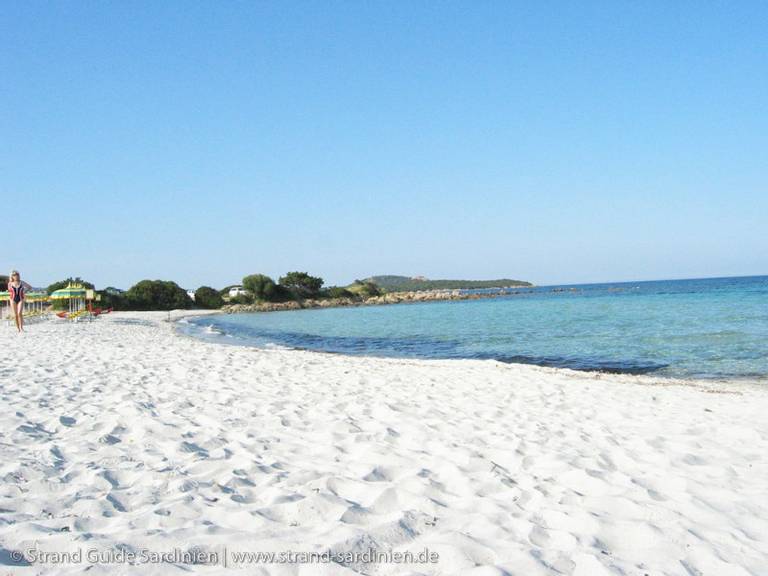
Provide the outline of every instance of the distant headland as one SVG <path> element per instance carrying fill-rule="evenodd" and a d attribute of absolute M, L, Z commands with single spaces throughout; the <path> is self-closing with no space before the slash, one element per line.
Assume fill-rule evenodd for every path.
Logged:
<path fill-rule="evenodd" d="M 311 297 L 305 292 L 304 297 L 284 298 L 251 298 L 250 302 L 237 296 L 228 299 L 221 309 L 227 313 L 260 312 L 314 308 L 381 305 L 390 304 L 452 300 L 466 300 L 488 298 L 516 293 L 515 288 L 529 288 L 535 286 L 528 282 L 510 279 L 486 280 L 431 280 L 422 276 L 414 277 L 391 275 L 381 275 L 358 280 L 346 287 L 333 287 L 315 292 Z M 256 287 L 250 290 L 251 294 L 259 294 L 260 290 Z M 244 285 L 255 284 L 245 277 Z"/>
<path fill-rule="evenodd" d="M 276 281 L 264 274 L 251 274 L 244 277 L 241 283 L 219 288 L 202 286 L 194 290 L 181 288 L 176 282 L 165 280 L 142 280 L 126 290 L 110 287 L 98 290 L 93 284 L 79 277 L 58 281 L 41 290 L 49 294 L 73 282 L 93 291 L 101 306 L 114 310 L 163 310 L 200 308 L 207 309 L 221 309 L 226 312 L 262 311 L 322 307 L 368 305 L 439 300 L 458 300 L 484 298 L 513 293 L 514 289 L 533 287 L 532 283 L 510 279 L 484 280 L 433 280 L 420 276 L 414 277 L 391 275 L 374 276 L 361 280 L 357 280 L 346 286 L 326 286 L 323 279 L 304 272 L 295 271 L 287 273 Z M 7 278 L 0 275 L 0 292 L 5 288 Z M 53 303 L 55 308 L 62 303 Z"/>

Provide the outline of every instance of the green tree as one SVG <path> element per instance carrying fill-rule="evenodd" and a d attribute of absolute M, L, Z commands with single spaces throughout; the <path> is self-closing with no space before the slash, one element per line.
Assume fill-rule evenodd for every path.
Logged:
<path fill-rule="evenodd" d="M 210 309 L 219 309 L 223 304 L 223 299 L 219 292 L 212 288 L 207 286 L 200 286 L 195 292 L 195 296 L 194 301 L 196 306 L 198 307 Z"/>
<path fill-rule="evenodd" d="M 103 308 L 101 309 L 111 308 L 114 310 L 126 310 L 128 306 L 126 295 L 123 291 L 119 291 L 113 288 L 108 288 L 97 292 L 100 296 L 101 300 L 93 305 Z"/>
<path fill-rule="evenodd" d="M 7 291 L 7 286 L 9 278 L 9 277 L 4 275 L 0 275 L 0 291 Z"/>
<path fill-rule="evenodd" d="M 192 308 L 193 302 L 186 292 L 173 281 L 149 280 L 143 280 L 130 288 L 126 293 L 128 308 L 136 310 L 162 310 L 185 309 Z"/>
<path fill-rule="evenodd" d="M 70 277 L 68 278 L 54 283 L 48 286 L 46 290 L 49 295 L 55 291 L 64 288 L 70 284 L 78 284 L 87 289 L 94 289 L 94 285 L 91 283 L 84 280 L 79 277 L 74 278 Z"/>
<path fill-rule="evenodd" d="M 242 283 L 244 289 L 250 292 L 253 297 L 257 300 L 264 301 L 271 301 L 274 299 L 276 291 L 276 284 L 270 277 L 262 274 L 252 274 L 243 278 Z"/>
<path fill-rule="evenodd" d="M 310 276 L 307 272 L 290 272 L 279 279 L 280 284 L 286 288 L 296 296 L 301 298 L 314 297 L 318 295 L 324 283 L 322 278 Z"/>

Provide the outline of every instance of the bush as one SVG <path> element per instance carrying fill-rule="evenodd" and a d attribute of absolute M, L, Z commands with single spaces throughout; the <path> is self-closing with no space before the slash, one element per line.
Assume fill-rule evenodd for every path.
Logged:
<path fill-rule="evenodd" d="M 262 274 L 253 274 L 243 278 L 243 288 L 251 293 L 256 300 L 271 301 L 275 298 L 276 292 L 276 283 L 269 277 Z"/>
<path fill-rule="evenodd" d="M 355 294 L 345 288 L 336 286 L 332 286 L 323 291 L 321 295 L 328 298 L 355 298 Z"/>
<path fill-rule="evenodd" d="M 126 310 L 128 307 L 127 299 L 124 293 L 120 293 L 113 290 L 105 289 L 96 293 L 100 295 L 101 300 L 93 305 L 104 309 L 111 308 L 114 310 Z"/>
<path fill-rule="evenodd" d="M 7 291 L 7 286 L 9 278 L 9 277 L 4 275 L 0 275 L 0 291 Z"/>
<path fill-rule="evenodd" d="M 126 293 L 128 308 L 136 310 L 162 310 L 185 309 L 192 308 L 193 302 L 185 291 L 174 282 L 157 280 L 143 280 L 130 288 Z"/>
<path fill-rule="evenodd" d="M 212 288 L 207 286 L 202 286 L 195 291 L 194 303 L 197 307 L 211 309 L 219 309 L 223 304 L 223 299 L 219 292 Z"/>
<path fill-rule="evenodd" d="M 365 298 L 382 295 L 382 291 L 380 287 L 373 282 L 368 281 L 356 280 L 348 289 L 353 293 L 361 297 Z"/>
<path fill-rule="evenodd" d="M 246 305 L 253 304 L 254 300 L 250 294 L 245 295 L 240 295 L 233 297 L 229 298 L 228 303 L 231 304 L 239 304 Z"/>
<path fill-rule="evenodd" d="M 302 298 L 316 297 L 319 294 L 324 282 L 322 278 L 310 276 L 307 272 L 290 272 L 280 278 L 279 283 L 283 286 L 297 297 Z"/>

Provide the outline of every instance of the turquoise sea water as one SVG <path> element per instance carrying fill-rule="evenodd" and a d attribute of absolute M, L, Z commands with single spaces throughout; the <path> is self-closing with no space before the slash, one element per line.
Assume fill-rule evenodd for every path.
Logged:
<path fill-rule="evenodd" d="M 768 379 L 768 276 L 602 284 L 522 289 L 518 293 L 491 299 L 214 316 L 191 319 L 181 326 L 182 331 L 201 338 L 249 346 L 281 346 L 358 355 L 424 358 L 475 358 L 609 372 L 641 373 L 688 378 L 747 378 Z"/>

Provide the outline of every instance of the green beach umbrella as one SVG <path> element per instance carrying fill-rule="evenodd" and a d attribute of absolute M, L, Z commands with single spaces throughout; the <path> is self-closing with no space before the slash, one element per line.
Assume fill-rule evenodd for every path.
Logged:
<path fill-rule="evenodd" d="M 70 314 L 77 312 L 81 312 L 84 308 L 85 304 L 85 300 L 87 293 L 86 289 L 81 284 L 68 284 L 66 287 L 55 291 L 50 295 L 50 300 L 68 300 L 68 305 Z"/>
<path fill-rule="evenodd" d="M 50 295 L 50 299 L 54 300 L 77 299 L 85 298 L 86 294 L 86 289 L 79 285 L 74 285 L 70 284 L 66 287 L 55 291 Z"/>
<path fill-rule="evenodd" d="M 46 292 L 26 292 L 25 299 L 30 302 L 35 301 L 47 301 L 49 298 Z M 0 291 L 0 300 L 3 300 L 9 297 L 9 291 Z"/>
<path fill-rule="evenodd" d="M 27 311 L 32 313 L 33 315 L 38 314 L 42 314 L 44 311 L 44 305 L 49 299 L 46 292 L 34 291 L 25 293 L 25 299 L 28 304 Z M 3 311 L 2 316 L 5 317 L 5 304 L 9 297 L 9 291 L 0 291 L 0 301 L 2 304 Z"/>
<path fill-rule="evenodd" d="M 28 292 L 26 295 L 26 299 L 31 302 L 43 302 L 49 299 L 47 293 L 43 292 Z"/>

